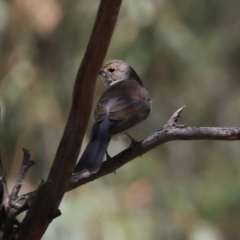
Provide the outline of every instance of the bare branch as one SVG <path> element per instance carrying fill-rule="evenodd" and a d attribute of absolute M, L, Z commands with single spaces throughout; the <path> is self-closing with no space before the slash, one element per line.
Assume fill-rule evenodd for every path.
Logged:
<path fill-rule="evenodd" d="M 92 34 L 85 54 L 77 74 L 73 94 L 73 99 L 71 108 L 67 123 L 61 140 L 51 169 L 47 181 L 39 187 L 38 191 L 33 203 L 24 219 L 19 232 L 18 239 L 22 239 L 26 240 L 31 239 L 40 239 L 44 233 L 52 219 L 52 216 L 56 216 L 56 214 L 51 214 L 58 211 L 58 207 L 68 186 L 69 180 L 76 162 L 88 122 L 90 116 L 95 85 L 99 70 L 106 54 L 116 21 L 121 4 L 121 0 L 102 0 L 100 5 Z"/>
<path fill-rule="evenodd" d="M 24 154 L 21 168 L 11 194 L 8 196 L 7 186 L 6 185 L 5 175 L 2 175 L 3 169 L 2 167 L 1 172 L 1 176 L 5 181 L 2 181 L 3 190 L 4 190 L 6 196 L 4 197 L 3 198 L 0 210 L 0 218 L 1 234 L 3 239 L 8 239 L 9 236 L 13 234 L 14 228 L 15 225 L 19 226 L 20 224 L 16 217 L 19 213 L 17 210 L 18 202 L 18 194 L 25 176 L 30 167 L 34 165 L 35 163 L 34 161 L 30 160 L 30 154 L 29 150 L 25 149 L 23 149 Z M 3 189 L 6 188 L 5 190 Z M 27 209 L 26 207 L 25 210 Z"/>
<path fill-rule="evenodd" d="M 125 150 L 113 157 L 107 161 L 103 162 L 101 169 L 96 174 L 76 173 L 72 176 L 66 191 L 70 191 L 80 186 L 97 179 L 108 174 L 112 173 L 127 163 L 140 156 L 152 149 L 157 147 L 166 142 L 177 140 L 223 140 L 227 141 L 240 140 L 240 128 L 208 127 L 194 127 L 177 124 L 177 122 L 184 107 L 182 107 L 176 111 L 164 126 L 164 127 L 159 130 L 140 142 L 134 144 Z M 16 200 L 17 204 L 18 208 L 17 212 L 20 213 L 28 209 L 31 203 L 37 192 L 36 190 L 32 192 L 28 193 L 21 196 Z"/>
<path fill-rule="evenodd" d="M 177 125 L 177 122 L 184 107 L 180 107 L 172 116 L 164 127 L 151 135 L 147 138 L 143 140 L 139 143 L 129 147 L 109 160 L 104 162 L 103 163 L 100 171 L 95 174 L 91 175 L 81 174 L 83 175 L 77 173 L 73 175 L 69 184 L 68 191 L 87 183 L 95 180 L 110 173 L 112 173 L 130 161 L 142 155 L 152 149 L 164 143 L 175 140 L 220 140 L 229 141 L 240 140 L 240 127 L 236 128 L 212 127 L 194 127 L 181 125 Z"/>
<path fill-rule="evenodd" d="M 10 195 L 10 204 L 11 204 L 17 199 L 19 191 L 20 191 L 22 184 L 23 181 L 25 177 L 27 172 L 35 163 L 34 161 L 30 160 L 30 151 L 27 149 L 23 148 L 23 154 L 24 152 L 23 159 L 20 171 L 17 178 L 11 194 Z"/>
<path fill-rule="evenodd" d="M 7 185 L 5 172 L 2 164 L 1 149 L 1 145 L 0 147 L 0 194 L 1 198 L 0 215 L 0 235 L 1 239 L 6 239 L 6 238 L 13 230 L 14 225 L 19 225 L 19 223 L 18 221 L 12 213 L 11 209 L 9 206 L 9 197 Z M 1 106 L 0 108 L 0 133 L 1 131 Z M 0 138 L 0 146 L 1 144 L 1 136 Z"/>
<path fill-rule="evenodd" d="M 183 106 L 180 108 L 175 112 L 174 113 L 170 119 L 168 120 L 167 124 L 165 124 L 163 128 L 166 128 L 164 129 L 175 126 L 176 125 L 178 120 L 179 120 L 180 116 L 180 115 L 184 109 L 186 107 L 184 106 Z"/>

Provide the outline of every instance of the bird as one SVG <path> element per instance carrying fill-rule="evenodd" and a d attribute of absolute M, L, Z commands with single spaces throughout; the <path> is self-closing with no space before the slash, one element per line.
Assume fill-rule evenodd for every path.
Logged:
<path fill-rule="evenodd" d="M 80 172 L 81 173 L 87 171 L 92 174 L 97 173 L 101 167 L 105 153 L 107 154 L 107 149 L 111 139 L 114 136 L 125 133 L 127 134 L 129 130 L 136 127 L 148 117 L 152 107 L 152 101 L 148 92 L 144 87 L 142 81 L 133 68 L 122 60 L 110 60 L 103 65 L 99 73 L 100 76 L 108 87 L 106 91 L 102 95 L 99 100 L 95 109 L 94 116 L 94 121 L 89 142 L 79 161 L 75 166 L 74 173 Z"/>

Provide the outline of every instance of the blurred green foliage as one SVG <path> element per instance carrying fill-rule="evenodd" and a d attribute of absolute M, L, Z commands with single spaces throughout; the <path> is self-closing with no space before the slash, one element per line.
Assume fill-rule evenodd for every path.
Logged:
<path fill-rule="evenodd" d="M 43 239 L 94 240 L 147 240 L 207 240 L 240 239 L 240 158 L 239 142 L 195 141 L 177 141 L 165 144 L 118 170 L 116 175 L 112 174 L 66 194 L 61 206 L 62 215 L 51 224 Z M 141 76 L 153 99 L 153 108 L 152 113 L 141 130 L 133 136 L 138 139 L 142 139 L 161 127 L 168 119 L 174 111 L 183 105 L 187 106 L 182 115 L 180 122 L 187 125 L 204 126 L 239 126 L 240 110 L 240 0 L 205 0 L 124 0 L 106 60 L 117 58 L 128 62 Z M 22 193 L 35 189 L 43 178 L 47 176 L 68 115 L 75 76 L 83 55 L 91 32 L 99 2 L 95 0 L 16 0 L 8 1 L 0 0 L 0 101 L 2 112 L 1 144 L 4 164 L 11 188 L 21 163 L 23 147 L 29 148 L 37 164 L 30 172 L 23 186 Z M 110 145 L 110 154 L 114 155 L 129 145 L 128 140 L 123 139 Z M 96 101 L 105 88 L 99 80 L 96 90 Z"/>

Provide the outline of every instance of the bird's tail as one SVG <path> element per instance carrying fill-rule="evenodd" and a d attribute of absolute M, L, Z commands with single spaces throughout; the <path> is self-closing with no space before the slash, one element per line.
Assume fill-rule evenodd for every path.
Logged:
<path fill-rule="evenodd" d="M 103 159 L 110 141 L 111 137 L 107 132 L 108 128 L 106 124 L 101 123 L 95 137 L 91 137 L 91 139 L 88 144 L 83 154 L 75 167 L 74 172 L 82 172 L 87 170 L 91 173 L 96 173 L 100 168 L 102 164 Z M 91 131 L 94 131 L 94 127 L 93 130 Z"/>

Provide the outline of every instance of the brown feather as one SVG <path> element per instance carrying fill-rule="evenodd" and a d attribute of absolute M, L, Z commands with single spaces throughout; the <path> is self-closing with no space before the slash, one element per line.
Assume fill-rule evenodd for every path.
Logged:
<path fill-rule="evenodd" d="M 95 121 L 96 122 L 102 121 L 106 117 L 113 122 L 109 130 L 109 134 L 114 135 L 122 132 L 127 130 L 137 124 L 146 119 L 151 109 L 151 102 L 148 91 L 140 85 L 137 81 L 131 79 L 118 82 L 111 86 L 105 91 L 97 105 L 94 115 Z M 115 99 L 110 106 L 108 99 Z"/>

